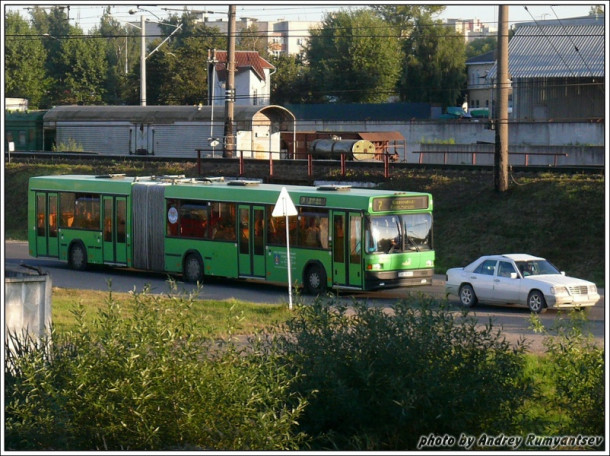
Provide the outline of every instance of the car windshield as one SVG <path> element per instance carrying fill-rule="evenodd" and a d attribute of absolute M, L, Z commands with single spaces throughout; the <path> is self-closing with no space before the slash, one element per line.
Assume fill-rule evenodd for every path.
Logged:
<path fill-rule="evenodd" d="M 431 250 L 432 228 L 432 218 L 431 214 L 407 214 L 403 215 L 373 216 L 367 219 L 366 228 L 366 251 L 369 253 L 395 253 L 411 251 Z"/>
<path fill-rule="evenodd" d="M 517 261 L 515 262 L 521 273 L 523 277 L 534 275 L 538 275 L 561 274 L 554 265 L 545 260 L 532 260 L 530 261 Z"/>

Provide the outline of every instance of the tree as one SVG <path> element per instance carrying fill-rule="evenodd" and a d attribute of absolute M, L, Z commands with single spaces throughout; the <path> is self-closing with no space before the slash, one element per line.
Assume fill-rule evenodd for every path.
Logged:
<path fill-rule="evenodd" d="M 149 104 L 203 104 L 207 103 L 208 78 L 207 69 L 208 51 L 215 48 L 221 48 L 225 46 L 224 38 L 216 27 L 208 27 L 203 24 L 198 24 L 194 27 L 189 26 L 187 22 L 171 41 L 167 43 L 147 59 L 147 96 Z M 139 85 L 139 80 L 134 77 L 131 84 Z M 138 94 L 138 90 L 134 88 L 133 93 Z M 139 72 L 139 64 L 134 70 Z M 183 14 L 183 18 L 189 19 Z"/>
<path fill-rule="evenodd" d="M 99 27 L 92 30 L 92 35 L 104 37 L 106 61 L 107 61 L 107 70 L 104 82 L 103 102 L 107 104 L 119 104 L 123 103 L 129 69 L 129 62 L 134 62 L 138 60 L 139 46 L 139 39 L 130 38 L 134 32 L 124 27 L 115 19 L 110 15 L 110 6 L 101 18 Z"/>
<path fill-rule="evenodd" d="M 7 12 L 5 26 L 5 93 L 6 97 L 28 98 L 31 109 L 39 107 L 49 85 L 44 65 L 46 58 L 46 51 L 39 36 L 35 32 L 24 18 L 17 12 Z"/>
<path fill-rule="evenodd" d="M 400 38 L 404 55 L 403 70 L 400 85 L 400 97 L 402 101 L 439 103 L 446 106 L 455 104 L 466 83 L 465 64 L 465 46 L 463 37 L 446 27 L 432 17 L 443 11 L 446 7 L 437 5 L 377 5 L 371 7 L 377 15 L 392 25 L 395 35 Z"/>
<path fill-rule="evenodd" d="M 497 37 L 493 36 L 476 39 L 469 42 L 466 46 L 465 55 L 467 59 L 495 50 L 496 50 L 497 46 Z"/>
<path fill-rule="evenodd" d="M 387 101 L 388 97 L 394 94 L 399 79 L 402 56 L 399 42 L 389 25 L 369 10 L 362 9 L 356 11 L 332 13 L 327 15 L 320 29 L 310 29 L 310 38 L 306 50 L 306 57 L 309 63 L 313 83 L 319 88 L 319 95 L 332 96 L 342 103 L 373 103 Z"/>
<path fill-rule="evenodd" d="M 256 51 L 264 58 L 269 58 L 269 54 L 264 34 L 260 33 L 256 24 L 252 24 L 245 28 L 238 33 L 236 47 L 239 50 Z"/>
<path fill-rule="evenodd" d="M 440 14 L 445 8 L 445 6 L 435 5 L 375 5 L 371 7 L 373 11 L 385 21 L 393 25 L 398 33 L 398 36 L 404 37 L 409 35 L 409 31 L 412 30 L 415 20 L 423 17 L 430 19 L 433 15 Z"/>
<path fill-rule="evenodd" d="M 407 41 L 410 51 L 407 56 L 400 88 L 401 99 L 405 101 L 439 103 L 446 107 L 456 105 L 466 84 L 465 61 L 465 46 L 463 37 L 452 30 L 443 26 L 439 21 L 434 21 L 427 17 L 420 17 L 415 22 L 413 31 Z"/>
<path fill-rule="evenodd" d="M 270 62 L 277 68 L 271 80 L 271 103 L 281 105 L 293 103 L 295 104 L 311 102 L 313 97 L 312 92 L 312 85 L 310 79 L 310 67 L 304 64 L 298 56 L 292 55 L 281 55 L 277 57 L 271 57 Z"/>
<path fill-rule="evenodd" d="M 84 35 L 82 30 L 78 27 L 73 27 L 69 24 L 68 17 L 63 7 L 58 6 L 46 11 L 38 7 L 33 8 L 31 12 L 33 27 L 41 36 L 45 37 L 44 44 L 47 51 L 47 58 L 45 64 L 47 74 L 51 82 L 49 90 L 41 103 L 46 106 L 77 103 L 88 104 L 101 102 L 104 89 L 107 67 L 104 41 Z"/>
<path fill-rule="evenodd" d="M 83 37 L 75 39 L 68 39 L 63 42 L 61 57 L 62 65 L 66 70 L 63 80 L 62 87 L 58 87 L 58 93 L 57 104 L 97 104 L 101 102 L 105 93 L 104 84 L 107 74 L 108 65 L 105 58 L 105 43 L 101 40 Z M 82 35 L 82 31 L 78 28 L 74 28 L 75 35 Z"/>

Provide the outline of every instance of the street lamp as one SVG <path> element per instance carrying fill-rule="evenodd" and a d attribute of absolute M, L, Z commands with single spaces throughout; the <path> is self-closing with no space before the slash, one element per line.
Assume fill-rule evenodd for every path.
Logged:
<path fill-rule="evenodd" d="M 146 59 L 155 52 L 181 28 L 182 24 L 178 25 L 172 33 L 167 37 L 146 57 L 145 28 L 145 24 L 146 20 L 143 14 L 140 18 L 141 42 L 140 71 L 141 72 L 140 83 L 140 106 L 146 106 Z M 128 14 L 136 14 L 140 10 L 148 12 L 160 20 L 160 18 L 150 11 L 138 6 L 138 10 L 130 10 Z M 168 25 L 174 25 L 170 24 L 165 24 Z"/>

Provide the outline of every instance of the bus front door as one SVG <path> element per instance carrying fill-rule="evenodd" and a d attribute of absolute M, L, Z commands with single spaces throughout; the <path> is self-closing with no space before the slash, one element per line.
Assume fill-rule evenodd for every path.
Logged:
<path fill-rule="evenodd" d="M 58 214 L 57 212 L 58 198 L 57 193 L 48 193 L 38 192 L 36 195 L 36 244 L 37 256 L 43 256 L 58 257 Z"/>
<path fill-rule="evenodd" d="M 105 263 L 123 264 L 127 264 L 126 231 L 126 197 L 107 196 L 103 196 L 103 259 Z"/>
<path fill-rule="evenodd" d="M 265 210 L 263 206 L 238 205 L 238 252 L 239 276 L 261 277 L 265 277 L 265 250 L 264 246 L 265 234 Z"/>
<path fill-rule="evenodd" d="M 351 212 L 335 211 L 333 215 L 333 284 L 340 286 L 345 286 L 362 288 L 362 217 L 361 213 Z"/>

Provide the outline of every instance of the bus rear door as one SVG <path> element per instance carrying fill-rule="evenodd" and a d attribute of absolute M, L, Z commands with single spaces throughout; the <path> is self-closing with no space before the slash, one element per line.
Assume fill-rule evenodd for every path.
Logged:
<path fill-rule="evenodd" d="M 103 259 L 105 263 L 127 264 L 126 231 L 126 197 L 112 196 L 103 196 Z"/>
<path fill-rule="evenodd" d="M 332 246 L 333 254 L 333 285 L 362 288 L 362 215 L 356 212 L 334 211 L 333 216 L 333 242 Z"/>
<path fill-rule="evenodd" d="M 58 198 L 57 193 L 36 192 L 36 252 L 37 256 L 43 256 L 58 257 L 58 219 L 57 214 Z"/>
<path fill-rule="evenodd" d="M 239 276 L 244 276 L 265 277 L 265 250 L 264 246 L 265 232 L 265 208 L 261 206 L 239 205 L 238 210 L 238 252 Z"/>

